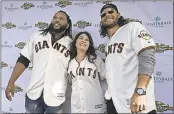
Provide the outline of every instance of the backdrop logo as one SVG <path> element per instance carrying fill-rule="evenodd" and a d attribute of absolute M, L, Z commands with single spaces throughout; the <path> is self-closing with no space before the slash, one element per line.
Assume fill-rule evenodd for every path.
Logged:
<path fill-rule="evenodd" d="M 166 104 L 160 101 L 156 101 L 156 104 L 157 112 L 161 112 L 162 113 L 166 111 L 173 111 L 173 107 L 168 105 L 169 104 Z"/>
<path fill-rule="evenodd" d="M 20 7 L 26 10 L 28 10 L 33 7 L 35 6 L 33 5 L 35 4 L 26 2 Z"/>
<path fill-rule="evenodd" d="M 13 113 L 13 108 L 10 107 L 8 110 L 4 111 L 2 109 L 1 113 L 4 114 L 9 114 Z"/>
<path fill-rule="evenodd" d="M 55 6 L 59 6 L 59 7 L 63 8 L 69 5 L 72 5 L 72 2 L 70 1 L 62 1 L 64 0 L 60 1 L 59 2 L 55 4 Z"/>
<path fill-rule="evenodd" d="M 2 27 L 5 27 L 7 29 L 16 28 L 16 25 L 10 22 L 5 23 L 7 24 L 2 24 Z"/>
<path fill-rule="evenodd" d="M 162 72 L 158 71 L 156 71 L 154 77 L 154 82 L 157 83 L 165 83 L 172 82 L 173 81 L 173 77 L 162 76 Z"/>
<path fill-rule="evenodd" d="M 19 43 L 14 46 L 18 48 L 20 49 L 24 49 L 22 48 L 27 44 L 24 42 L 19 42 Z"/>
<path fill-rule="evenodd" d="M 79 6 L 82 7 L 87 6 L 94 3 L 92 2 L 94 1 L 88 1 L 82 2 L 83 1 L 74 3 L 75 6 Z"/>
<path fill-rule="evenodd" d="M 72 26 L 77 27 L 81 29 L 84 29 L 85 27 L 92 26 L 92 24 L 88 22 L 83 20 L 80 20 L 75 24 Z"/>
<path fill-rule="evenodd" d="M 167 51 L 172 50 L 173 52 L 173 47 L 171 47 L 168 45 L 160 43 L 155 43 L 156 45 L 155 49 L 156 53 L 164 53 L 164 51 Z"/>
<path fill-rule="evenodd" d="M 113 1 L 96 1 L 96 3 L 100 3 L 107 4 L 111 3 Z"/>
<path fill-rule="evenodd" d="M 12 45 L 8 45 L 8 42 L 6 40 L 3 45 L 2 43 L 1 46 L 4 48 L 12 48 Z"/>
<path fill-rule="evenodd" d="M 1 69 L 4 67 L 8 67 L 8 64 L 4 62 L 1 62 Z"/>
<path fill-rule="evenodd" d="M 101 44 L 97 47 L 95 47 L 95 50 L 99 50 L 100 52 L 105 53 L 105 49 L 106 45 L 105 44 Z"/>
<path fill-rule="evenodd" d="M 156 27 L 165 27 L 163 26 L 168 25 L 172 23 L 172 22 L 168 20 L 166 21 L 162 21 L 161 17 L 157 16 L 154 21 L 155 22 L 147 22 L 146 24 L 147 26 Z"/>
<path fill-rule="evenodd" d="M 38 27 L 40 29 L 44 29 L 48 27 L 50 25 L 48 23 L 44 22 L 37 22 L 39 23 L 35 24 L 35 27 Z"/>
<path fill-rule="evenodd" d="M 28 67 L 29 70 L 32 70 L 34 68 L 32 67 Z"/>
<path fill-rule="evenodd" d="M 96 28 L 100 27 L 100 24 L 94 24 L 94 27 L 98 27 Z"/>
<path fill-rule="evenodd" d="M 14 93 L 23 92 L 23 90 L 20 86 L 16 85 L 15 86 L 13 91 Z M 1 91 L 5 91 L 6 88 L 4 87 L 0 87 Z"/>
<path fill-rule="evenodd" d="M 19 8 L 14 6 L 14 4 L 10 4 L 10 6 L 9 7 L 5 7 L 6 10 L 10 11 L 14 11 L 19 9 Z"/>
<path fill-rule="evenodd" d="M 47 4 L 46 0 L 45 2 L 44 0 L 42 5 L 38 5 L 37 8 L 44 9 L 48 9 L 54 7 L 51 5 Z"/>
<path fill-rule="evenodd" d="M 31 28 L 32 28 L 32 26 L 27 24 L 27 22 L 25 22 L 24 25 L 23 25 L 17 28 L 23 30 L 27 30 Z"/>
<path fill-rule="evenodd" d="M 134 4 L 140 1 L 128 1 L 124 0 L 126 1 L 118 1 L 121 2 L 130 4 Z"/>
<path fill-rule="evenodd" d="M 134 22 L 138 22 L 142 24 L 142 21 L 138 19 L 132 18 L 126 18 L 125 20 L 127 21 L 124 23 Z"/>
<path fill-rule="evenodd" d="M 16 85 L 15 86 L 15 87 L 13 91 L 15 92 L 13 93 L 23 92 L 23 90 L 20 86 Z"/>

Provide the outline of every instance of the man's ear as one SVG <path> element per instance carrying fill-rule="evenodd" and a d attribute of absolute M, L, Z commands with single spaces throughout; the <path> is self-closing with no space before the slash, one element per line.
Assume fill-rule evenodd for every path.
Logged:
<path fill-rule="evenodd" d="M 69 25 L 68 23 L 66 29 L 68 29 Z"/>
<path fill-rule="evenodd" d="M 121 16 L 119 12 L 118 13 L 118 18 L 122 17 Z"/>

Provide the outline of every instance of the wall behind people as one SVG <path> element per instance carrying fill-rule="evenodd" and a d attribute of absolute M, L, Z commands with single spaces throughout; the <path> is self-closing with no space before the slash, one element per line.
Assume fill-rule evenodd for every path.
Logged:
<path fill-rule="evenodd" d="M 2 52 L 1 71 L 1 98 L 2 112 L 15 113 L 25 113 L 25 92 L 28 85 L 31 76 L 32 66 L 30 65 L 16 82 L 16 92 L 12 101 L 11 102 L 6 99 L 4 91 L 16 62 L 17 58 L 19 57 L 19 53 L 27 41 L 33 33 L 48 26 L 53 16 L 57 11 L 62 10 L 67 12 L 70 16 L 72 20 L 73 26 L 73 36 L 80 31 L 86 31 L 90 32 L 93 38 L 95 46 L 97 50 L 97 54 L 104 58 L 104 54 L 102 53 L 103 45 L 109 40 L 106 38 L 101 38 L 99 34 L 100 18 L 100 10 L 103 5 L 107 3 L 111 2 L 117 5 L 120 12 L 125 18 L 132 18 L 140 20 L 147 29 L 151 34 L 157 46 L 156 49 L 156 68 L 154 73 L 155 89 L 156 102 L 157 106 L 158 112 L 170 113 L 173 108 L 173 43 L 173 1 L 120 1 L 55 1 L 2 1 L 2 31 L 1 48 Z M 69 112 L 71 108 L 66 108 L 65 111 Z M 67 99 L 70 100 L 70 94 Z M 67 105 L 70 103 L 66 103 Z"/>

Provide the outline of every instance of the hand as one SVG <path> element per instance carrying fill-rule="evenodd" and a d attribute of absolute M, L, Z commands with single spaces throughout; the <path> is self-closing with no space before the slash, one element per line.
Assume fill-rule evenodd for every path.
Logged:
<path fill-rule="evenodd" d="M 8 86 L 7 86 L 5 91 L 6 97 L 7 99 L 11 101 L 12 99 L 13 96 L 14 98 L 14 93 L 15 85 L 13 84 L 8 84 Z"/>
<path fill-rule="evenodd" d="M 142 111 L 146 109 L 146 95 L 139 95 L 136 93 L 134 93 L 131 99 L 130 108 L 132 113 L 137 113 Z"/>

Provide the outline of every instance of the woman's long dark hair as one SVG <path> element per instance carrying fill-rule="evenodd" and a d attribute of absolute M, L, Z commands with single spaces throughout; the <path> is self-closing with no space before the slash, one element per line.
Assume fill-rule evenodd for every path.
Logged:
<path fill-rule="evenodd" d="M 75 57 L 77 56 L 77 50 L 75 44 L 76 46 L 76 42 L 80 35 L 82 34 L 86 34 L 89 40 L 89 47 L 86 53 L 86 54 L 88 58 L 89 62 L 93 63 L 94 61 L 92 60 L 95 60 L 97 56 L 95 52 L 95 50 L 92 38 L 90 34 L 88 32 L 84 31 L 85 32 L 79 32 L 75 37 L 73 41 L 70 45 L 70 60 L 71 60 Z"/>
<path fill-rule="evenodd" d="M 72 40 L 72 23 L 70 18 L 68 14 L 65 12 L 61 10 L 57 12 L 61 12 L 65 14 L 66 15 L 69 26 L 65 31 L 64 36 L 69 36 Z M 39 30 L 43 32 L 40 34 L 44 35 L 47 35 L 48 32 L 52 33 L 53 29 L 53 26 L 51 22 L 50 25 L 45 29 Z"/>
<path fill-rule="evenodd" d="M 107 30 L 102 24 L 102 22 L 100 22 L 100 29 L 99 33 L 100 31 L 100 36 L 103 37 L 108 36 Z M 120 27 L 126 24 L 126 18 L 125 20 L 123 16 L 120 16 L 119 21 L 118 19 L 118 23 Z"/>

